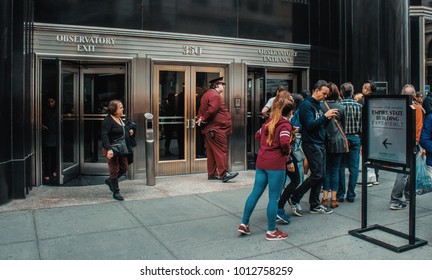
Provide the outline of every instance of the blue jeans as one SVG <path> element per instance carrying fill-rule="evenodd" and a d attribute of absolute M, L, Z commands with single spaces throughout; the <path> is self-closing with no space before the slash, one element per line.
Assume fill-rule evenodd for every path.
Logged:
<path fill-rule="evenodd" d="M 339 187 L 340 174 L 339 173 L 341 169 L 341 168 L 343 153 L 327 153 L 326 156 L 327 161 L 326 164 L 326 172 L 324 178 L 323 186 L 323 190 L 330 191 L 337 191 Z"/>
<path fill-rule="evenodd" d="M 345 178 L 345 173 L 343 172 L 340 177 L 339 187 L 338 189 L 337 198 L 344 198 L 345 194 L 347 198 L 353 198 L 356 196 L 355 191 L 356 184 L 359 174 L 360 154 L 361 140 L 360 136 L 350 134 L 346 136 L 349 143 L 349 152 L 343 155 L 343 162 L 344 162 L 343 166 L 348 167 L 349 171 L 349 176 L 348 189 L 346 193 Z"/>
<path fill-rule="evenodd" d="M 252 191 L 246 201 L 243 214 L 242 223 L 249 226 L 249 221 L 253 211 L 259 199 L 265 190 L 268 183 L 269 189 L 269 199 L 267 207 L 267 215 L 268 231 L 275 231 L 276 227 L 276 222 L 278 207 L 278 200 L 282 190 L 284 186 L 286 171 L 284 170 L 268 170 L 257 168 L 256 171 L 254 186 Z"/>

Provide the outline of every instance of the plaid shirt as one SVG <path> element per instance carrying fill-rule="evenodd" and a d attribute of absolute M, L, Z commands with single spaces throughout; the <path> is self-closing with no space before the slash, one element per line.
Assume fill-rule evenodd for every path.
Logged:
<path fill-rule="evenodd" d="M 346 98 L 348 99 L 343 99 L 340 104 L 345 108 L 345 133 L 348 134 L 361 134 L 362 130 L 362 105 L 350 98 Z"/>

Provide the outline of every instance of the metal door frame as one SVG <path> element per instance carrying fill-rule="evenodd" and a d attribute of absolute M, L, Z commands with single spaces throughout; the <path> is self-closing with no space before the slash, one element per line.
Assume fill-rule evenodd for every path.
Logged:
<path fill-rule="evenodd" d="M 127 72 L 126 65 L 116 66 L 111 65 L 107 64 L 107 65 L 94 66 L 90 66 L 80 67 L 80 73 L 79 98 L 79 108 L 80 112 L 79 117 L 80 117 L 79 122 L 79 139 L 80 137 L 79 144 L 81 148 L 79 152 L 79 159 L 81 170 L 81 174 L 104 175 L 108 175 L 108 169 L 106 161 L 102 162 L 92 163 L 85 162 L 84 147 L 85 141 L 84 136 L 85 120 L 89 121 L 98 120 L 102 121 L 107 114 L 84 114 L 84 100 L 83 96 L 84 90 L 84 83 L 85 81 L 84 76 L 87 74 L 124 74 L 125 89 L 124 96 L 125 100 L 124 102 L 127 107 L 126 109 L 130 111 L 132 109 L 128 105 L 128 98 L 127 91 L 128 93 Z M 121 118 L 125 118 L 124 114 Z M 94 87 L 91 88 L 94 90 Z"/>
<path fill-rule="evenodd" d="M 62 91 L 62 69 L 66 69 L 70 72 L 74 72 L 78 78 L 75 78 L 74 97 L 79 98 L 83 89 L 81 84 L 82 76 L 82 71 L 91 71 L 84 68 L 93 69 L 94 73 L 101 72 L 108 72 L 104 69 L 109 69 L 122 67 L 125 80 L 125 92 L 124 97 L 128 110 L 127 115 L 131 115 L 133 108 L 130 107 L 129 98 L 131 73 L 130 72 L 131 62 L 130 58 L 119 58 L 115 60 L 107 60 L 99 58 L 82 58 L 64 57 L 45 55 L 36 55 L 34 71 L 35 79 L 35 89 L 38 94 L 35 95 L 34 102 L 35 122 L 37 123 L 36 130 L 36 134 L 35 149 L 37 154 L 34 167 L 37 171 L 34 179 L 36 185 L 41 185 L 43 180 L 43 157 L 42 126 L 42 119 L 43 97 L 43 85 L 42 81 L 44 73 L 43 66 L 43 61 L 54 61 L 57 69 L 53 83 L 56 83 L 55 87 L 57 92 L 56 97 L 57 97 L 58 113 L 61 116 L 63 102 L 60 96 Z M 62 185 L 70 179 L 83 174 L 81 169 L 82 163 L 81 148 L 83 139 L 81 139 L 83 123 L 82 116 L 79 117 L 77 126 L 78 134 L 78 141 L 76 146 L 78 157 L 78 167 L 74 170 L 78 170 L 74 175 L 68 174 L 62 177 L 63 163 L 63 158 L 61 154 L 63 147 L 61 139 L 62 134 L 60 117 L 59 118 L 58 129 L 57 151 L 57 167 L 58 171 L 57 184 Z M 83 110 L 79 100 L 76 108 L 79 110 L 78 115 Z M 71 174 L 72 166 L 65 169 Z M 104 164 L 106 171 L 104 174 L 108 174 L 106 163 Z M 102 175 L 100 174 L 91 174 L 94 175 Z"/>
<path fill-rule="evenodd" d="M 75 119 L 75 126 L 73 146 L 74 156 L 80 151 L 79 136 L 79 121 L 78 117 L 80 112 L 75 112 L 75 114 L 63 114 L 63 75 L 64 71 L 73 74 L 73 103 L 77 109 L 79 102 L 79 68 L 68 65 L 64 66 L 63 64 L 68 64 L 60 60 L 58 62 L 58 93 L 57 97 L 58 121 L 58 126 L 57 130 L 58 132 L 57 143 L 58 141 L 57 150 L 58 150 L 57 155 L 58 173 L 59 171 L 57 184 L 62 185 L 69 180 L 79 175 L 80 171 L 79 159 L 70 166 L 66 168 L 64 166 L 64 157 L 63 150 L 64 146 L 63 135 L 63 125 L 65 117 Z"/>
<path fill-rule="evenodd" d="M 184 71 L 185 75 L 184 87 L 185 95 L 185 112 L 184 116 L 185 142 L 185 159 L 161 161 L 159 153 L 159 141 L 156 141 L 155 148 L 156 175 L 166 175 L 185 174 L 203 172 L 207 170 L 207 158 L 196 158 L 196 133 L 200 133 L 195 125 L 195 117 L 197 113 L 196 106 L 196 72 L 217 73 L 222 77 L 226 72 L 226 68 L 219 66 L 198 66 L 182 65 L 160 64 L 153 65 L 153 79 L 152 90 L 153 108 L 156 130 L 155 139 L 159 139 L 159 124 L 160 120 L 159 109 L 159 87 L 160 71 Z"/>
<path fill-rule="evenodd" d="M 247 167 L 249 170 L 255 163 L 255 155 L 258 151 L 259 147 L 255 140 L 255 133 L 260 127 L 261 110 L 270 98 L 273 97 L 274 93 L 269 91 L 268 85 L 268 81 L 273 79 L 286 80 L 292 81 L 293 88 L 288 90 L 294 94 L 298 91 L 297 87 L 299 76 L 304 79 L 306 75 L 304 72 L 308 69 L 282 69 L 275 70 L 264 68 L 257 68 L 251 67 L 247 69 L 247 81 L 252 80 L 251 89 L 251 111 L 246 112 L 247 118 L 247 126 L 251 126 L 245 139 L 246 143 Z M 263 92 L 257 94 L 256 75 L 263 75 L 263 84 L 262 88 Z M 260 73 L 249 75 L 250 71 L 260 71 Z M 250 150 L 247 150 L 247 145 L 250 145 Z M 261 100 L 261 95 L 263 96 L 264 100 Z M 302 84 L 306 83 L 302 80 Z M 300 70 L 303 73 L 299 73 Z"/>

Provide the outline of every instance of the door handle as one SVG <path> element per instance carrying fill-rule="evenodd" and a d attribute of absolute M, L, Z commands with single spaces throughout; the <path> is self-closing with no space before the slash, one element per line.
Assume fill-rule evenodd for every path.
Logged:
<path fill-rule="evenodd" d="M 189 119 L 186 119 L 186 128 L 190 128 L 190 126 Z"/>
<path fill-rule="evenodd" d="M 193 128 L 191 129 L 195 128 L 195 120 L 193 119 L 190 120 L 192 124 L 191 128 Z"/>

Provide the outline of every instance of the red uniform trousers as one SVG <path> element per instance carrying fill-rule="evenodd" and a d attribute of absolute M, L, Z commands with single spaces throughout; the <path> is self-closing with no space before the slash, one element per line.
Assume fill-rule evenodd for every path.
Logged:
<path fill-rule="evenodd" d="M 228 138 L 226 134 L 222 134 L 215 131 L 214 133 L 214 137 L 210 137 L 209 133 L 203 134 L 205 139 L 207 158 L 207 162 L 208 178 L 216 176 L 222 178 L 228 170 L 227 164 L 228 162 Z"/>

